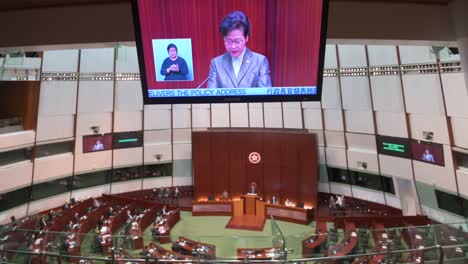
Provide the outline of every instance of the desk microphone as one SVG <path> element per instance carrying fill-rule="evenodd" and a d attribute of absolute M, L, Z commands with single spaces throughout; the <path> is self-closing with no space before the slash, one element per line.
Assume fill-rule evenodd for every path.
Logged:
<path fill-rule="evenodd" d="M 212 73 L 210 72 L 207 78 L 202 81 L 196 88 L 197 89 L 201 88 L 201 86 L 203 86 L 209 79 L 212 75 Z"/>

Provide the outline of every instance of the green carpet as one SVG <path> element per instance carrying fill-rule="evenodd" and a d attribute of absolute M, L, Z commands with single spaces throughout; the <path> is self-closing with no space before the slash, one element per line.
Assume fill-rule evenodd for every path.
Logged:
<path fill-rule="evenodd" d="M 272 247 L 272 237 L 271 220 L 266 220 L 265 226 L 263 232 L 232 229 L 224 229 L 230 218 L 227 216 L 199 216 L 193 217 L 191 212 L 181 211 L 181 220 L 172 228 L 171 233 L 172 241 L 174 241 L 180 236 L 184 236 L 191 239 L 215 245 L 216 247 L 216 254 L 218 258 L 236 258 L 237 248 L 243 248 L 247 247 L 251 248 Z M 301 257 L 301 241 L 306 237 L 313 233 L 316 227 L 312 222 L 309 226 L 280 221 L 276 221 L 279 227 L 286 239 L 286 247 L 293 249 L 294 253 L 290 254 L 289 258 L 294 258 Z M 144 237 L 145 245 L 151 241 L 151 226 L 144 233 Z M 170 250 L 171 243 L 161 245 Z"/>
<path fill-rule="evenodd" d="M 171 240 L 174 241 L 180 236 L 184 236 L 191 239 L 215 245 L 216 247 L 216 254 L 218 258 L 236 259 L 237 248 L 248 247 L 255 248 L 268 247 L 272 247 L 272 233 L 271 220 L 266 220 L 265 226 L 263 232 L 231 229 L 224 229 L 230 218 L 227 216 L 199 216 L 193 217 L 191 212 L 181 211 L 181 220 L 171 229 Z M 286 238 L 286 247 L 292 249 L 293 253 L 289 254 L 289 258 L 302 258 L 301 243 L 303 239 L 311 234 L 315 231 L 315 224 L 313 221 L 309 226 L 280 221 L 275 221 Z M 82 240 L 81 247 L 81 255 L 101 257 L 105 257 L 99 252 L 92 251 L 95 235 L 92 231 Z M 151 230 L 152 226 L 149 226 L 144 232 L 144 244 L 148 245 L 152 240 Z M 140 250 L 132 250 L 125 246 L 124 249 L 135 257 L 139 257 Z M 167 249 L 171 249 L 172 243 L 168 243 L 160 245 Z"/>

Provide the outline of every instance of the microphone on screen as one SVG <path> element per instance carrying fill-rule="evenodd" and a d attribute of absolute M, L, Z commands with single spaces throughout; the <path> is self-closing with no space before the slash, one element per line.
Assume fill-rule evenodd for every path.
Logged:
<path fill-rule="evenodd" d="M 201 86 L 203 86 L 209 79 L 212 75 L 211 71 L 207 78 L 202 81 L 196 88 L 197 89 L 201 88 Z"/>

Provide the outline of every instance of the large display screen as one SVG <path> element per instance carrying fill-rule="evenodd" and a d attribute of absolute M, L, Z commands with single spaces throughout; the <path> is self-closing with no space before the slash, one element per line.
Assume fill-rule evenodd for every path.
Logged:
<path fill-rule="evenodd" d="M 378 136 L 376 137 L 377 143 L 377 149 L 379 154 L 381 154 L 399 157 L 404 158 L 411 158 L 410 141 L 408 138 L 402 138 L 386 136 Z"/>
<path fill-rule="evenodd" d="M 444 160 L 443 145 L 434 143 L 415 140 L 412 140 L 411 144 L 412 154 L 412 159 L 441 166 L 445 164 Z"/>
<path fill-rule="evenodd" d="M 94 152 L 100 151 L 111 150 L 112 148 L 112 135 L 113 134 L 109 133 L 108 134 L 100 135 L 89 135 L 83 136 L 83 153 Z"/>
<path fill-rule="evenodd" d="M 133 131 L 131 132 L 122 132 L 114 133 L 113 136 L 113 148 L 116 149 L 128 148 L 139 147 L 143 146 L 143 135 L 142 131 Z"/>
<path fill-rule="evenodd" d="M 132 0 L 136 40 L 143 93 L 145 104 L 240 102 L 309 101 L 320 101 L 321 93 L 328 0 L 235 0 L 231 1 L 209 0 Z"/>

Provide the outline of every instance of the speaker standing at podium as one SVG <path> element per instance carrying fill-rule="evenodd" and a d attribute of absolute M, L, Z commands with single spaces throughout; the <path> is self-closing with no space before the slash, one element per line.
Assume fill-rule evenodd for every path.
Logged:
<path fill-rule="evenodd" d="M 265 56 L 250 50 L 246 47 L 250 34 L 250 22 L 247 16 L 242 11 L 236 11 L 227 15 L 221 23 L 220 30 L 225 46 L 227 52 L 211 60 L 210 70 L 207 88 L 240 88 L 263 87 L 272 87 L 268 60 Z"/>
<path fill-rule="evenodd" d="M 257 185 L 255 182 L 251 182 L 249 186 L 249 190 L 246 194 L 241 196 L 243 198 L 244 208 L 244 215 L 251 215 L 255 216 L 256 214 L 256 201 L 261 199 L 257 192 Z"/>
<path fill-rule="evenodd" d="M 250 185 L 248 194 L 257 194 L 256 185 L 255 181 L 254 183 L 253 181 Z"/>

